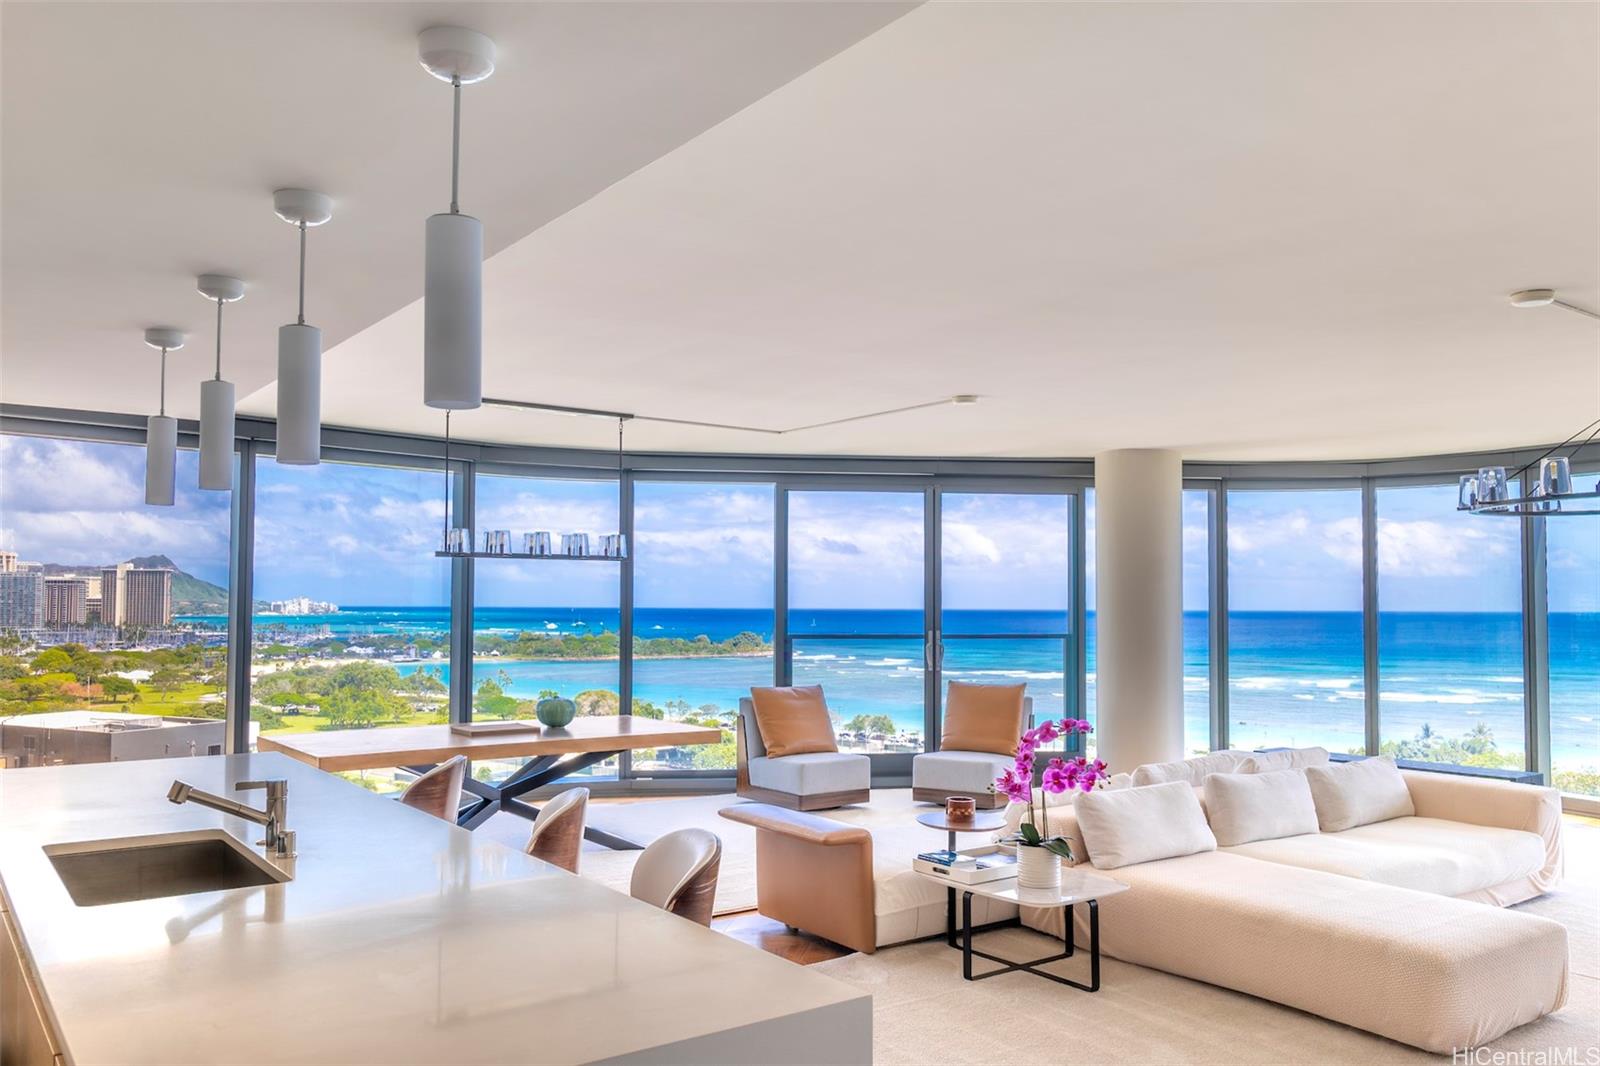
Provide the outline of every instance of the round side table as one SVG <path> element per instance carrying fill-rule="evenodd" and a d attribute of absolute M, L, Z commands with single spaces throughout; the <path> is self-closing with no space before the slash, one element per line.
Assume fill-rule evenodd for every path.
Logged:
<path fill-rule="evenodd" d="M 1004 828 L 1006 820 L 1003 811 L 976 811 L 972 817 L 964 820 L 950 820 L 943 808 L 919 814 L 916 819 L 919 823 L 931 828 L 945 830 L 948 834 L 948 851 L 956 851 L 956 835 L 960 832 L 992 832 Z"/>

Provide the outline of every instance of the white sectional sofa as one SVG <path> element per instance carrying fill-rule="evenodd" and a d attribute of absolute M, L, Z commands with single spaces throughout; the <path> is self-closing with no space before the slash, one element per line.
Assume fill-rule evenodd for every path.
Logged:
<path fill-rule="evenodd" d="M 1414 771 L 1400 771 L 1414 813 L 1333 833 L 1312 832 L 1124 866 L 1106 872 L 1134 889 L 1107 899 L 1100 907 L 1101 944 L 1106 955 L 1261 997 L 1432 1051 L 1478 1045 L 1564 1005 L 1567 981 L 1566 929 L 1558 923 L 1503 908 L 1546 892 L 1563 873 L 1559 795 L 1553 789 Z M 945 890 L 910 871 L 910 860 L 929 838 L 874 805 L 815 817 L 752 804 L 725 808 L 724 815 L 758 828 L 758 890 L 761 913 L 864 951 L 944 933 Z M 1140 769 L 1112 780 L 1116 789 L 1183 779 L 1200 797 L 1205 774 L 1249 770 L 1252 754 L 1218 752 L 1194 761 Z M 1049 830 L 1071 838 L 1080 862 L 1093 862 L 1070 797 L 1049 797 Z M 1060 937 L 1062 912 L 1022 909 L 1023 924 Z M 1262 769 L 1327 760 L 1325 751 L 1262 758 Z M 1007 919 L 1016 912 L 998 904 L 974 915 L 977 922 Z M 827 884 L 806 885 L 808 870 L 826 871 Z M 839 892 L 842 868 L 858 888 Z"/>

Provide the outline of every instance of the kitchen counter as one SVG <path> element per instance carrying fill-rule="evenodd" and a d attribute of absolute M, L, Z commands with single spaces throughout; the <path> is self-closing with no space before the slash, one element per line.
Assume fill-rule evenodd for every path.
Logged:
<path fill-rule="evenodd" d="M 66 1063 L 493 1063 L 619 1060 L 662 1062 L 870 1061 L 870 996 L 289 759 L 270 753 L 0 771 L 0 893 Z M 85 907 L 76 906 L 42 848 L 51 844 L 218 828 L 254 846 L 262 827 L 194 804 L 172 805 L 165 795 L 174 778 L 259 807 L 261 792 L 232 792 L 234 781 L 287 778 L 289 828 L 298 833 L 292 880 L 282 884 Z"/>

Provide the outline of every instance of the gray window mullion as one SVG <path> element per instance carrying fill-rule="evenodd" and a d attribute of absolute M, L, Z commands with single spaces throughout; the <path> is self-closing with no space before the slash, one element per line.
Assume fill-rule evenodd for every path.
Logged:
<path fill-rule="evenodd" d="M 1365 727 L 1365 745 L 1367 755 L 1377 755 L 1381 747 L 1379 645 L 1379 580 L 1376 496 L 1376 488 L 1371 478 L 1362 480 L 1361 492 L 1362 541 L 1363 645 Z"/>
<path fill-rule="evenodd" d="M 236 473 L 230 508 L 230 532 L 226 670 L 225 753 L 236 754 L 248 751 L 251 697 L 251 664 L 253 652 L 253 589 L 256 445 L 249 440 L 236 444 Z"/>

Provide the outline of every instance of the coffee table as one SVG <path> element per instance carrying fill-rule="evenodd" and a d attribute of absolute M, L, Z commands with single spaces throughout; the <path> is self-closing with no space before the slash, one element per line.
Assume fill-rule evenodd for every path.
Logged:
<path fill-rule="evenodd" d="M 919 875 L 943 885 L 949 890 L 947 901 L 947 945 L 963 951 L 963 977 L 970 982 L 1021 970 L 1092 993 L 1100 988 L 1100 952 L 1097 900 L 1128 890 L 1128 885 L 1080 867 L 1062 869 L 1060 886 L 1054 889 L 1019 888 L 1016 877 L 972 885 L 952 886 L 948 880 L 923 873 Z M 972 900 L 975 895 L 1016 905 L 1044 908 L 1061 907 L 1063 911 L 1065 951 L 1057 954 L 1027 961 L 1013 961 L 973 948 Z M 1043 965 L 1071 958 L 1075 955 L 1073 909 L 1077 903 L 1087 903 L 1089 914 L 1090 979 L 1087 984 L 1041 969 Z M 972 969 L 974 956 L 1002 965 L 997 969 L 975 975 Z M 1021 925 L 1020 915 L 1013 919 L 984 925 L 983 931 Z M 960 935 L 958 939 L 955 915 L 955 893 L 962 893 Z"/>

